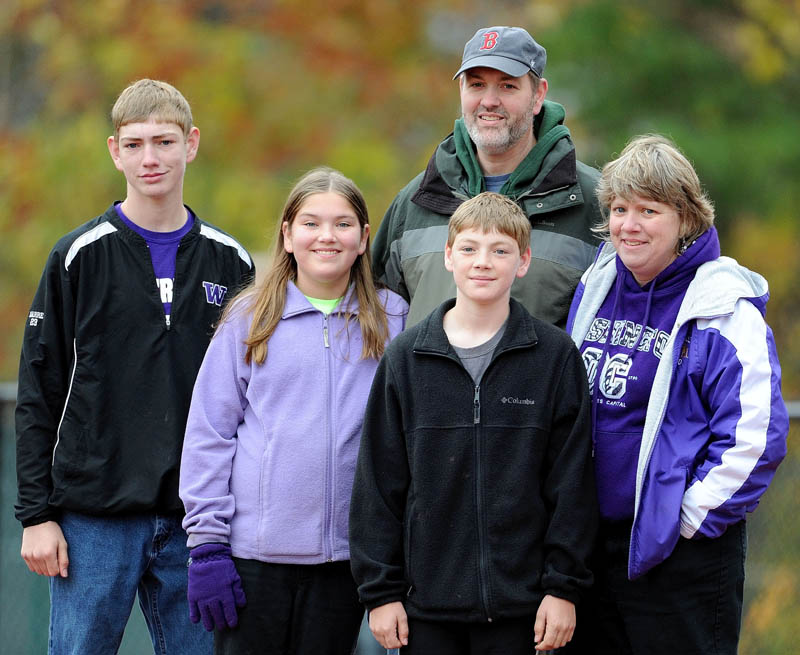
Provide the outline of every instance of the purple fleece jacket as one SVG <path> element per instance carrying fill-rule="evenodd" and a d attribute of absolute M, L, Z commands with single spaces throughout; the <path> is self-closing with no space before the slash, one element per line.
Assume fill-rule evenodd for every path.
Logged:
<path fill-rule="evenodd" d="M 196 381 L 187 423 L 180 477 L 180 495 L 187 513 L 183 523 L 190 547 L 209 542 L 228 542 L 235 557 L 268 562 L 310 564 L 349 559 L 348 534 L 349 504 L 365 405 L 378 360 L 361 358 L 362 340 L 357 320 L 352 319 L 347 330 L 336 312 L 325 317 L 290 281 L 283 316 L 269 342 L 265 364 L 244 364 L 245 343 L 252 315 L 244 308 L 233 312 L 212 339 Z M 397 294 L 383 290 L 378 293 L 385 304 L 391 339 L 404 329 L 408 306 Z M 343 303 L 357 313 L 357 301 L 349 292 Z"/>

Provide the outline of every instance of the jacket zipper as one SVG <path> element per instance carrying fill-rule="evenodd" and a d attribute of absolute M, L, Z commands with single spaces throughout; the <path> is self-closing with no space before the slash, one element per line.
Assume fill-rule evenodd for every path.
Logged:
<path fill-rule="evenodd" d="M 634 560 L 635 533 L 635 529 L 639 516 L 639 510 L 641 502 L 641 495 L 643 486 L 644 474 L 649 467 L 653 451 L 665 416 L 668 403 L 665 400 L 658 417 L 656 430 L 649 445 L 649 449 L 647 453 L 645 465 L 642 469 L 642 477 L 640 481 L 638 471 L 635 480 L 635 501 L 633 522 L 631 526 L 631 531 L 628 554 L 628 565 L 627 570 L 629 574 L 631 570 L 631 564 Z M 673 373 L 677 370 L 678 362 L 681 353 L 673 345 L 673 367 L 669 381 L 671 385 Z M 687 319 L 678 327 L 675 333 L 677 336 L 690 319 Z"/>
<path fill-rule="evenodd" d="M 479 585 L 482 603 L 488 622 L 492 622 L 491 611 L 490 613 L 488 588 L 489 582 L 489 568 L 486 541 L 484 511 L 482 500 L 482 485 L 483 481 L 482 464 L 482 432 L 480 428 L 480 386 L 476 385 L 474 389 L 473 406 L 473 421 L 475 428 L 474 452 L 475 456 L 475 468 L 476 472 L 475 479 L 476 508 L 478 527 L 479 567 Z"/>
<path fill-rule="evenodd" d="M 492 623 L 493 619 L 490 608 L 489 589 L 489 562 L 486 530 L 484 529 L 485 521 L 481 490 L 483 474 L 482 469 L 482 432 L 480 428 L 481 415 L 480 410 L 480 385 L 475 385 L 473 399 L 473 422 L 475 429 L 474 449 L 476 474 L 475 480 L 476 507 L 478 526 L 479 570 L 479 585 L 482 603 L 487 622 Z M 496 349 L 483 375 L 484 378 L 499 356 L 504 353 L 527 346 L 509 346 L 500 351 Z"/>
<path fill-rule="evenodd" d="M 164 310 L 164 304 L 161 297 L 161 288 L 155 276 L 155 271 L 149 247 L 146 248 L 148 257 L 156 284 L 157 294 L 157 300 L 161 309 L 162 314 L 165 320 L 165 327 L 168 332 L 171 330 L 171 318 L 175 308 L 176 292 L 176 281 L 178 273 L 178 259 L 181 248 L 182 239 L 175 254 L 175 269 L 173 274 L 172 295 L 172 299 L 170 303 L 170 313 L 168 316 Z"/>
<path fill-rule="evenodd" d="M 327 416 L 326 427 L 324 435 L 326 447 L 326 470 L 324 494 L 325 498 L 325 523 L 327 534 L 324 540 L 324 557 L 327 562 L 332 562 L 334 549 L 333 538 L 334 531 L 333 526 L 334 515 L 333 504 L 333 495 L 335 468 L 333 464 L 334 439 L 333 430 L 333 412 L 334 400 L 332 378 L 332 367 L 328 324 L 329 314 L 323 314 L 323 336 L 325 359 L 325 372 L 328 390 L 327 399 Z"/>
<path fill-rule="evenodd" d="M 473 396 L 473 423 L 475 430 L 474 449 L 475 465 L 476 471 L 474 492 L 475 492 L 478 529 L 479 565 L 479 581 L 480 596 L 487 622 L 492 623 L 494 619 L 491 615 L 488 587 L 489 571 L 489 566 L 484 525 L 484 510 L 480 490 L 481 486 L 482 470 L 481 464 L 482 456 L 480 422 L 481 418 L 480 395 L 480 385 L 475 385 Z M 500 354 L 526 346 L 510 346 L 500 351 L 496 350 L 483 375 L 484 378 Z M 434 351 L 420 351 L 431 355 L 454 359 L 447 354 Z M 456 356 L 455 360 L 469 376 L 460 360 Z M 414 588 L 411 584 L 406 595 L 410 596 L 413 592 Z"/>
<path fill-rule="evenodd" d="M 541 192 L 525 192 L 515 198 L 518 200 L 523 200 L 526 198 L 544 197 L 558 191 L 561 191 L 568 188 L 573 185 L 568 184 L 561 187 L 556 188 Z"/>

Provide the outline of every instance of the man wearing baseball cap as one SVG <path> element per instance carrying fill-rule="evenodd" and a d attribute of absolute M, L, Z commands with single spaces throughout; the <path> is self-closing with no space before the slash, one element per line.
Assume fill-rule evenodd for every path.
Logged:
<path fill-rule="evenodd" d="M 516 280 L 511 292 L 534 316 L 563 327 L 578 279 L 591 262 L 598 242 L 590 228 L 602 218 L 593 192 L 599 172 L 577 161 L 563 106 L 545 99 L 549 85 L 543 76 L 547 53 L 524 28 L 499 26 L 479 29 L 465 45 L 462 62 L 453 79 L 458 79 L 462 116 L 455 121 L 454 130 L 438 145 L 425 171 L 416 176 L 397 196 L 385 215 L 372 247 L 374 268 L 383 283 L 409 300 L 408 326 L 418 322 L 445 300 L 456 295 L 453 277 L 445 268 L 443 256 L 449 218 L 461 203 L 487 189 L 512 197 L 529 217 L 534 233 L 531 238 L 532 260 L 528 275 Z"/>

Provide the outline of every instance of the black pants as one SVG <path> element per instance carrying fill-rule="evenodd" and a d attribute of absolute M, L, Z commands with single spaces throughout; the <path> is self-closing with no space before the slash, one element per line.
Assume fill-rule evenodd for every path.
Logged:
<path fill-rule="evenodd" d="M 430 621 L 409 618 L 409 645 L 400 650 L 401 655 L 534 655 L 534 631 L 535 615 L 520 618 L 497 620 L 491 623 L 465 623 Z"/>
<path fill-rule="evenodd" d="M 672 554 L 664 562 L 634 581 L 626 579 L 631 524 L 602 526 L 594 564 L 595 584 L 589 598 L 578 606 L 576 631 L 573 643 L 564 650 L 570 654 L 621 655 L 736 655 L 741 621 L 746 549 L 746 523 L 742 521 L 731 526 L 718 539 L 679 540 Z"/>
<path fill-rule="evenodd" d="M 352 578 L 348 561 L 314 565 L 271 564 L 253 560 L 233 558 L 240 576 L 247 601 L 246 606 L 239 610 L 239 623 L 235 629 L 214 632 L 214 651 L 216 655 L 353 655 L 364 610 L 358 601 L 356 586 Z"/>

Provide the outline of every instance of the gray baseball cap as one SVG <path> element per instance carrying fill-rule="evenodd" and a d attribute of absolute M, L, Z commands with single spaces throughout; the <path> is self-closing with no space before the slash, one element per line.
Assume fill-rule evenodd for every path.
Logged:
<path fill-rule="evenodd" d="M 479 29 L 465 45 L 461 66 L 452 79 L 456 79 L 461 73 L 470 68 L 485 67 L 496 69 L 514 77 L 520 77 L 532 71 L 538 78 L 542 76 L 546 62 L 546 50 L 534 40 L 525 29 L 517 27 L 496 26 Z"/>

